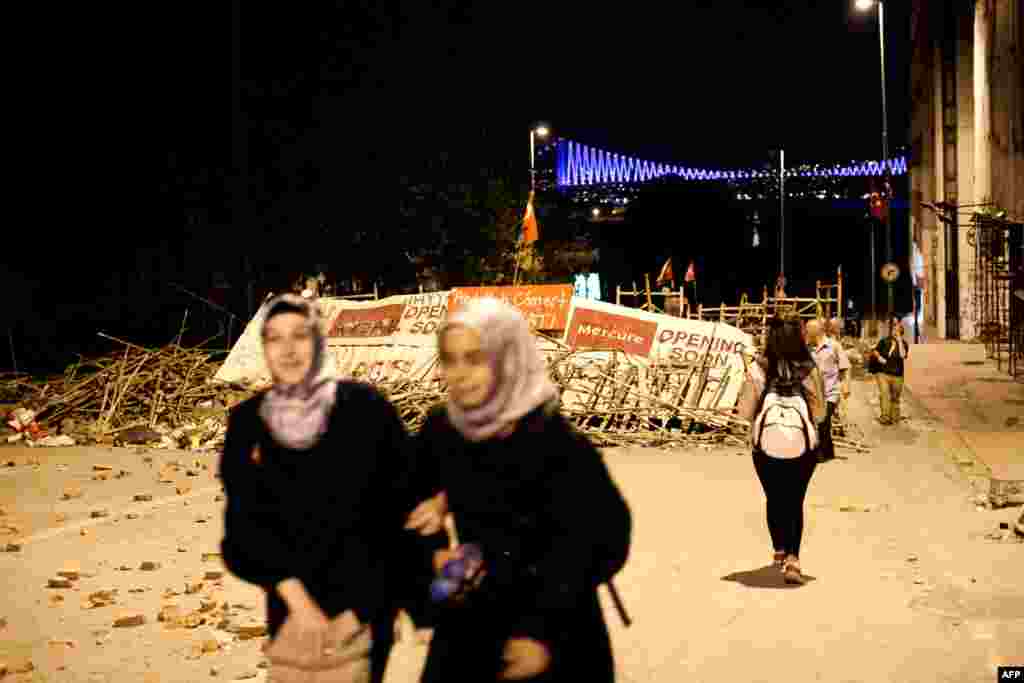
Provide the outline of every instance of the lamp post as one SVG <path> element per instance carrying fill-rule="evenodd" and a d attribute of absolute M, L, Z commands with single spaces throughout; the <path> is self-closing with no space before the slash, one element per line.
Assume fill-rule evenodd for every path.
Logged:
<path fill-rule="evenodd" d="M 779 154 L 780 165 L 779 170 L 779 183 L 780 189 L 779 193 L 780 201 L 780 236 L 779 241 L 780 251 L 779 255 L 780 261 L 779 271 L 780 277 L 784 276 L 785 268 L 784 258 L 785 250 L 785 171 L 784 150 L 780 149 Z"/>
<path fill-rule="evenodd" d="M 535 190 L 535 178 L 536 174 L 535 163 L 535 149 L 537 137 L 544 138 L 549 135 L 549 129 L 545 126 L 541 125 L 530 129 L 530 186 L 531 192 Z"/>
<path fill-rule="evenodd" d="M 882 158 L 883 178 L 888 181 L 888 125 L 886 103 L 886 79 L 885 56 L 884 21 L 884 0 L 857 0 L 856 7 L 859 11 L 865 12 L 870 10 L 877 3 L 879 34 L 881 94 L 882 118 Z M 884 230 L 885 234 L 886 262 L 893 262 L 891 224 L 888 211 L 886 210 Z M 894 314 L 894 286 L 892 282 L 887 282 L 887 298 L 888 310 L 887 315 Z M 878 273 L 872 272 L 872 278 L 880 277 Z M 890 201 L 891 197 L 886 196 L 885 201 Z"/>
<path fill-rule="evenodd" d="M 528 210 L 532 210 L 534 195 L 536 187 L 536 170 L 535 166 L 536 148 L 536 137 L 544 138 L 548 136 L 550 131 L 545 125 L 539 125 L 531 128 L 530 133 L 530 194 L 528 202 Z M 518 277 L 520 261 L 520 249 L 522 237 L 516 241 L 515 260 L 513 282 L 514 286 L 518 284 Z"/>

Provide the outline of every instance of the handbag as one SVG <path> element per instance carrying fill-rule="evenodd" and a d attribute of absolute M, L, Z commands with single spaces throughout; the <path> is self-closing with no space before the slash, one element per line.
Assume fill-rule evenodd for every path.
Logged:
<path fill-rule="evenodd" d="M 370 655 L 372 641 L 370 624 L 362 624 L 353 633 L 350 619 L 346 620 L 343 613 L 329 622 L 324 652 L 318 657 L 311 657 L 306 653 L 297 651 L 290 636 L 292 631 L 290 621 L 286 619 L 276 637 L 268 646 L 265 653 L 270 663 L 268 682 L 273 683 L 370 683 Z"/>

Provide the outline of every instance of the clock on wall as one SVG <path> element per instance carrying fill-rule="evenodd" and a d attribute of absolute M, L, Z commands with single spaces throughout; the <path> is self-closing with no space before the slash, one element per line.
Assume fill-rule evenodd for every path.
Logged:
<path fill-rule="evenodd" d="M 898 278 L 900 274 L 900 271 L 896 263 L 888 262 L 882 266 L 880 273 L 883 280 L 890 283 L 895 282 Z"/>

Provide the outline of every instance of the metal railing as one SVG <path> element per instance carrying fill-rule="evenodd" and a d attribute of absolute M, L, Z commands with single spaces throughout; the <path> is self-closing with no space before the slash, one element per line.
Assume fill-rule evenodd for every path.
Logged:
<path fill-rule="evenodd" d="M 973 303 L 979 336 L 985 345 L 987 357 L 995 361 L 1000 372 L 1004 369 L 1015 378 L 1024 373 L 1024 291 L 1024 259 L 1021 254 L 1024 249 L 1024 225 L 977 213 L 972 220 L 968 233 L 968 242 L 976 250 L 973 272 Z"/>

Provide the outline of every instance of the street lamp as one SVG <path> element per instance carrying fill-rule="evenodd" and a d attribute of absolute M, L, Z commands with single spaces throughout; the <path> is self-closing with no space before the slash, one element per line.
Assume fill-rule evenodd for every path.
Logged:
<path fill-rule="evenodd" d="M 548 127 L 541 125 L 530 129 L 530 183 L 531 191 L 535 191 L 535 140 L 537 137 L 544 138 L 548 136 L 550 132 Z"/>
<path fill-rule="evenodd" d="M 885 59 L 884 14 L 883 0 L 856 0 L 856 7 L 860 12 L 868 11 L 877 3 L 878 13 L 880 61 L 881 89 L 882 121 L 882 158 L 883 178 L 887 179 L 888 153 L 888 126 L 886 104 L 886 80 Z M 891 263 L 893 259 L 892 248 L 891 223 L 887 212 L 886 214 L 884 230 L 886 243 L 886 261 Z M 894 297 L 893 282 L 887 282 L 887 291 L 888 314 L 892 314 L 894 310 Z M 879 277 L 879 273 L 872 273 L 872 278 Z M 892 198 L 886 197 L 887 201 Z"/>

